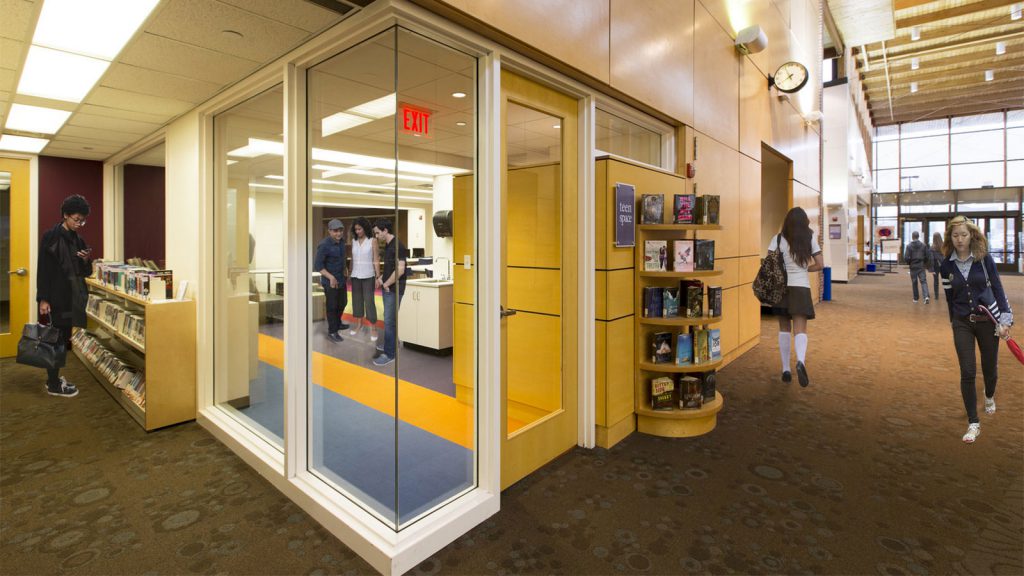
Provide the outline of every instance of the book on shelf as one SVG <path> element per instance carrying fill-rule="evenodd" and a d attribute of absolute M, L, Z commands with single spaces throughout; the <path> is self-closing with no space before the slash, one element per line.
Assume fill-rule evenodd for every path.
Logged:
<path fill-rule="evenodd" d="M 672 240 L 673 254 L 673 271 L 682 272 L 693 271 L 695 262 L 694 257 L 694 241 L 688 239 Z"/>
<path fill-rule="evenodd" d="M 671 410 L 674 408 L 673 403 L 673 394 L 675 387 L 675 381 L 670 375 L 651 379 L 651 408 L 655 410 Z"/>
<path fill-rule="evenodd" d="M 703 314 L 703 285 L 699 284 L 686 284 L 685 316 L 688 318 L 700 318 Z"/>
<path fill-rule="evenodd" d="M 679 333 L 676 337 L 676 353 L 675 364 L 682 366 L 691 365 L 693 362 L 693 345 L 692 336 L 689 332 L 685 331 Z"/>
<path fill-rule="evenodd" d="M 663 317 L 667 318 L 679 316 L 680 293 L 678 288 L 662 288 L 663 300 L 662 318 Z"/>
<path fill-rule="evenodd" d="M 644 271 L 666 271 L 667 255 L 667 240 L 644 240 Z"/>
<path fill-rule="evenodd" d="M 680 394 L 679 407 L 682 409 L 698 409 L 702 407 L 703 403 L 702 388 L 701 379 L 695 376 L 689 375 L 684 375 L 680 377 L 679 390 Z"/>
<path fill-rule="evenodd" d="M 722 314 L 722 286 L 708 286 L 707 290 L 708 308 L 708 315 L 712 317 L 720 317 Z"/>
<path fill-rule="evenodd" d="M 711 361 L 716 361 L 721 359 L 721 336 L 720 329 L 716 328 L 708 329 L 708 336 L 709 356 Z"/>
<path fill-rule="evenodd" d="M 644 306 L 644 311 L 643 316 L 649 318 L 656 318 L 663 317 L 663 300 L 664 294 L 661 287 L 653 286 L 643 288 Z"/>
<path fill-rule="evenodd" d="M 719 224 L 719 215 L 720 197 L 717 195 L 704 195 L 697 198 L 695 204 L 695 222 L 698 224 Z"/>
<path fill-rule="evenodd" d="M 716 392 L 716 382 L 717 378 L 715 370 L 711 370 L 702 374 L 701 377 L 702 390 L 701 391 L 704 403 L 712 402 L 715 398 Z"/>
<path fill-rule="evenodd" d="M 709 330 L 699 328 L 694 330 L 693 335 L 693 350 L 694 364 L 702 364 L 710 361 L 709 336 Z"/>
<path fill-rule="evenodd" d="M 651 356 L 651 363 L 670 363 L 672 360 L 672 333 L 667 332 L 652 333 Z"/>
<path fill-rule="evenodd" d="M 673 206 L 673 222 L 676 224 L 694 224 L 694 216 L 695 194 L 675 194 Z"/>
<path fill-rule="evenodd" d="M 641 214 L 641 224 L 662 224 L 664 221 L 663 215 L 664 209 L 664 196 L 660 194 L 643 194 L 641 198 L 642 209 Z"/>
<path fill-rule="evenodd" d="M 695 270 L 714 270 L 714 256 L 715 240 L 697 239 L 695 242 L 695 246 L 694 250 L 695 254 Z"/>

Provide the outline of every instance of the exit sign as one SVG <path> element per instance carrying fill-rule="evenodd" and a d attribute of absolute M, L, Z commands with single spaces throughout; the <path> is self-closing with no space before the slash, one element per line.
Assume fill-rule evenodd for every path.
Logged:
<path fill-rule="evenodd" d="M 406 133 L 426 137 L 430 137 L 430 121 L 431 111 L 416 107 L 404 103 L 400 105 L 402 121 L 402 131 Z"/>

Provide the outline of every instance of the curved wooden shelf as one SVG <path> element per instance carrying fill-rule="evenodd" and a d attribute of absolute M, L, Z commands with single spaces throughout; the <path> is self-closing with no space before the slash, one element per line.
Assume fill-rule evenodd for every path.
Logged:
<path fill-rule="evenodd" d="M 640 362 L 639 369 L 647 371 L 671 373 L 686 373 L 707 372 L 716 369 L 721 366 L 723 360 L 719 359 L 714 361 L 687 365 L 677 365 L 673 363 L 662 363 Z"/>
<path fill-rule="evenodd" d="M 724 398 L 716 391 L 715 400 L 699 409 L 693 410 L 678 409 L 669 411 L 657 411 L 646 408 L 637 408 L 637 430 L 642 433 L 666 437 L 691 437 L 705 434 L 713 430 L 717 423 L 717 414 L 724 405 Z"/>
<path fill-rule="evenodd" d="M 679 279 L 691 278 L 717 276 L 723 274 L 723 270 L 703 270 L 699 271 L 680 272 L 670 271 L 640 271 L 638 276 L 653 278 L 681 278 Z"/>
<path fill-rule="evenodd" d="M 722 317 L 701 316 L 696 318 L 682 317 L 671 317 L 665 318 L 649 317 L 639 317 L 639 324 L 666 326 L 698 326 L 718 323 L 722 321 Z"/>
<path fill-rule="evenodd" d="M 705 418 L 719 412 L 722 408 L 724 403 L 724 399 L 719 392 L 716 391 L 715 399 L 704 405 L 699 409 L 654 410 L 646 407 L 639 407 L 636 414 L 654 418 L 673 419 L 696 419 Z"/>
<path fill-rule="evenodd" d="M 638 226 L 638 229 L 644 231 L 689 231 L 708 230 L 708 231 L 723 230 L 722 226 L 718 224 L 643 224 Z"/>

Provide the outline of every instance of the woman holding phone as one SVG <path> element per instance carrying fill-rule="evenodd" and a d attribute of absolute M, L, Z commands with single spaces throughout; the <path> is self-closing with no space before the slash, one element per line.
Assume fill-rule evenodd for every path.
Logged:
<path fill-rule="evenodd" d="M 77 233 L 85 224 L 90 211 L 88 202 L 80 195 L 72 195 L 64 200 L 61 207 L 61 221 L 43 235 L 39 247 L 37 275 L 37 297 L 40 323 L 48 322 L 60 330 L 61 337 L 70 349 L 71 327 L 86 327 L 86 306 L 88 294 L 84 279 L 91 274 L 90 249 Z M 79 390 L 62 376 L 59 369 L 47 369 L 46 389 L 50 395 L 64 397 L 75 397 Z"/>

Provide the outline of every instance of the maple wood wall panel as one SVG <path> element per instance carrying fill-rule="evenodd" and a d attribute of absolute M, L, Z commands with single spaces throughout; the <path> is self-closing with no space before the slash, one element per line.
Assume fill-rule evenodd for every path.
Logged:
<path fill-rule="evenodd" d="M 610 69 L 611 85 L 686 124 L 693 124 L 694 94 L 694 0 L 610 0 Z"/>
<path fill-rule="evenodd" d="M 740 152 L 745 155 L 757 161 L 761 161 L 761 146 L 762 142 L 770 144 L 772 140 L 770 94 L 767 88 L 767 77 L 751 63 L 749 59 L 745 58 L 741 61 L 739 128 Z"/>
<path fill-rule="evenodd" d="M 696 136 L 696 173 L 693 179 L 697 195 L 720 195 L 720 221 L 723 231 L 700 231 L 697 237 L 715 240 L 715 259 L 739 256 L 739 158 L 740 154 L 734 149 L 697 131 Z"/>
<path fill-rule="evenodd" d="M 723 356 L 733 351 L 739 345 L 739 337 L 738 333 L 740 322 L 740 317 L 742 313 L 738 305 L 739 297 L 739 291 L 747 288 L 734 287 L 734 288 L 723 289 L 723 308 L 722 321 L 714 327 L 719 328 L 721 337 L 721 351 Z"/>
<path fill-rule="evenodd" d="M 739 62 L 732 37 L 716 22 L 702 5 L 696 4 L 695 9 L 694 60 L 694 126 L 696 130 L 713 138 L 733 149 L 738 149 L 739 117 Z"/>
<path fill-rule="evenodd" d="M 605 83 L 609 83 L 609 0 L 443 0 L 448 4 L 485 23 L 563 62 L 572 66 Z"/>
<path fill-rule="evenodd" d="M 760 303 L 755 296 L 750 285 L 741 285 L 737 290 L 737 303 L 739 311 L 738 317 L 739 321 L 738 326 L 738 345 L 742 345 L 752 340 L 760 337 L 761 322 L 760 315 Z"/>
<path fill-rule="evenodd" d="M 606 391 L 606 421 L 608 426 L 615 424 L 632 413 L 634 408 L 634 369 L 632 353 L 634 345 L 634 325 L 633 318 L 629 317 L 606 323 L 606 342 L 608 354 L 604 358 L 608 380 Z"/>
<path fill-rule="evenodd" d="M 761 163 L 754 160 L 745 155 L 739 154 L 739 186 L 738 227 L 739 231 L 738 252 L 739 256 L 756 255 L 761 254 Z"/>

